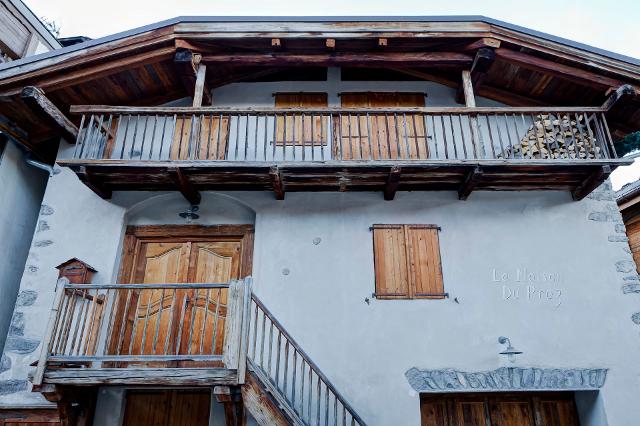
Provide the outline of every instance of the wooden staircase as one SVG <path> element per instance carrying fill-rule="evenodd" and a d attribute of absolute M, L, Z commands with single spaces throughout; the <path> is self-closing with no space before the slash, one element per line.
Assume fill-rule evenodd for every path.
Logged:
<path fill-rule="evenodd" d="M 250 323 L 247 350 L 247 365 L 248 369 L 245 383 L 242 387 L 242 398 L 246 409 L 261 426 L 284 425 L 309 426 L 367 425 L 316 365 L 255 295 L 252 295 L 250 310 Z"/>

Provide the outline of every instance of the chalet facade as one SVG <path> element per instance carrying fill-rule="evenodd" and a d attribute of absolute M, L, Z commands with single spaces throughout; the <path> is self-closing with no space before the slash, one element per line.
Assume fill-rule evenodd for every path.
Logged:
<path fill-rule="evenodd" d="M 34 294 L 32 304 L 15 306 L 25 325 L 4 352 L 11 365 L 0 372 L 0 405 L 32 422 L 107 425 L 288 425 L 447 425 L 635 425 L 639 416 L 637 275 L 608 175 L 633 161 L 617 154 L 613 142 L 639 127 L 640 61 L 483 17 L 354 18 L 234 18 L 182 17 L 0 66 L 0 111 L 13 125 L 12 139 L 56 166 L 48 182 L 34 239 L 19 291 Z"/>

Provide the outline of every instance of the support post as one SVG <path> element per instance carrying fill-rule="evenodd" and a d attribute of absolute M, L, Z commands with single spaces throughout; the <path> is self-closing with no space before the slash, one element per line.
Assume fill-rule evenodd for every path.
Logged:
<path fill-rule="evenodd" d="M 602 166 L 597 169 L 578 186 L 572 193 L 572 197 L 575 201 L 579 201 L 583 199 L 594 190 L 603 183 L 608 178 L 611 173 L 611 166 Z"/>
<path fill-rule="evenodd" d="M 468 172 L 458 192 L 458 198 L 461 200 L 466 200 L 474 189 L 479 181 L 481 180 L 483 174 L 482 170 L 479 166 L 475 166 L 472 170 Z"/>
<path fill-rule="evenodd" d="M 241 392 L 238 387 L 222 386 L 215 386 L 213 392 L 217 401 L 223 405 L 225 414 L 225 426 L 241 426 L 245 425 L 243 400 Z"/>
<path fill-rule="evenodd" d="M 282 177 L 278 167 L 274 166 L 270 168 L 269 175 L 274 193 L 277 200 L 284 200 L 285 196 L 284 186 L 282 181 Z"/>
<path fill-rule="evenodd" d="M 174 63 L 177 69 L 185 89 L 189 95 L 193 97 L 195 103 L 196 91 L 196 81 L 198 76 L 199 68 L 202 58 L 200 54 L 195 53 L 188 49 L 178 48 L 176 51 L 174 58 Z M 203 84 L 202 97 L 207 104 L 211 104 L 212 100 L 210 91 L 205 81 Z M 201 72 L 206 73 L 206 69 Z"/>
<path fill-rule="evenodd" d="M 401 175 L 401 167 L 397 166 L 393 166 L 390 171 L 384 191 L 384 200 L 390 201 L 394 199 L 400 181 Z"/>
<path fill-rule="evenodd" d="M 194 92 L 193 102 L 192 107 L 201 107 L 203 99 L 205 87 L 206 66 L 203 64 L 198 64 L 197 66 L 195 87 Z"/>
<path fill-rule="evenodd" d="M 75 143 L 78 135 L 78 128 L 46 97 L 44 91 L 34 86 L 27 86 L 22 89 L 21 98 L 24 102 L 35 114 L 49 125 L 53 127 L 56 133 L 63 138 L 69 143 Z"/>

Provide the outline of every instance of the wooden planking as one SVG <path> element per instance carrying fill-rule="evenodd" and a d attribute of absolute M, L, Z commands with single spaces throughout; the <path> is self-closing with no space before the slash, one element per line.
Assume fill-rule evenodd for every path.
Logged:
<path fill-rule="evenodd" d="M 283 413 L 279 408 L 277 403 L 266 390 L 260 381 L 253 373 L 249 373 L 244 384 L 241 389 L 244 406 L 260 426 L 287 426 L 291 424 L 289 419 Z"/>
<path fill-rule="evenodd" d="M 0 409 L 0 426 L 60 426 L 61 424 L 59 415 L 57 409 Z"/>
<path fill-rule="evenodd" d="M 65 369 L 55 370 L 51 369 L 46 372 L 44 378 L 44 383 L 79 386 L 90 385 L 155 385 L 178 386 L 190 386 L 233 385 L 237 383 L 236 370 L 217 368 L 100 368 L 96 369 L 90 368 L 82 369 Z"/>

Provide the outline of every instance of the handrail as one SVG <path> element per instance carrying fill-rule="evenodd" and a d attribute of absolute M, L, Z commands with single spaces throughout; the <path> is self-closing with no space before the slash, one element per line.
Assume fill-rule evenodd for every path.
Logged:
<path fill-rule="evenodd" d="M 606 108 L 599 107 L 551 106 L 527 107 L 412 107 L 390 108 L 352 108 L 338 107 L 316 108 L 240 108 L 209 106 L 199 107 L 146 107 L 124 106 L 94 105 L 74 105 L 70 107 L 70 113 L 78 114 L 83 113 L 124 113 L 128 114 L 145 113 L 188 114 L 213 113 L 227 113 L 242 114 L 269 113 L 267 114 L 292 112 L 301 113 L 322 113 L 387 112 L 410 112 L 436 114 L 440 113 L 445 114 L 505 113 L 524 113 L 569 112 L 573 113 L 588 112 L 607 112 Z"/>
<path fill-rule="evenodd" d="M 319 378 L 316 382 L 318 393 L 316 397 L 316 407 L 319 421 L 321 407 L 328 413 L 330 402 L 329 393 L 325 393 L 326 399 L 323 406 L 320 400 L 320 380 L 334 396 L 334 419 L 337 426 L 337 401 L 343 408 L 343 421 L 347 411 L 352 420 L 352 424 L 363 425 L 367 424 L 362 420 L 354 409 L 339 392 L 329 379 L 274 316 L 254 293 L 252 300 L 255 305 L 252 316 L 252 322 L 250 332 L 252 336 L 251 349 L 248 355 L 254 368 L 260 368 L 265 375 L 270 379 L 275 387 L 290 404 L 300 418 L 307 424 L 311 424 L 311 414 L 312 400 L 306 401 L 308 408 L 305 413 L 304 399 L 305 370 L 302 366 L 301 378 L 296 381 L 296 359 L 298 354 L 306 364 L 310 367 L 308 389 L 309 395 L 312 394 L 312 372 Z M 264 341 L 266 337 L 265 324 L 266 317 L 278 331 L 277 342 L 278 346 L 275 381 L 271 376 L 270 371 L 265 371 L 265 368 L 270 370 L 273 362 L 269 360 L 266 368 L 264 362 Z M 283 384 L 279 384 L 280 346 L 285 346 Z M 288 345 L 293 347 L 293 360 L 294 368 L 291 381 L 289 381 L 287 372 L 289 353 Z M 296 409 L 295 393 L 297 388 L 301 389 L 300 396 L 301 410 Z M 258 335 L 258 311 L 262 312 L 262 329 Z M 258 360 L 256 355 L 257 339 L 261 340 L 261 352 Z M 289 398 L 287 391 L 287 383 L 291 389 L 293 397 Z M 269 351 L 274 340 L 270 334 Z M 280 345 L 283 337 L 285 342 Z M 273 354 L 269 353 L 269 357 Z"/>

